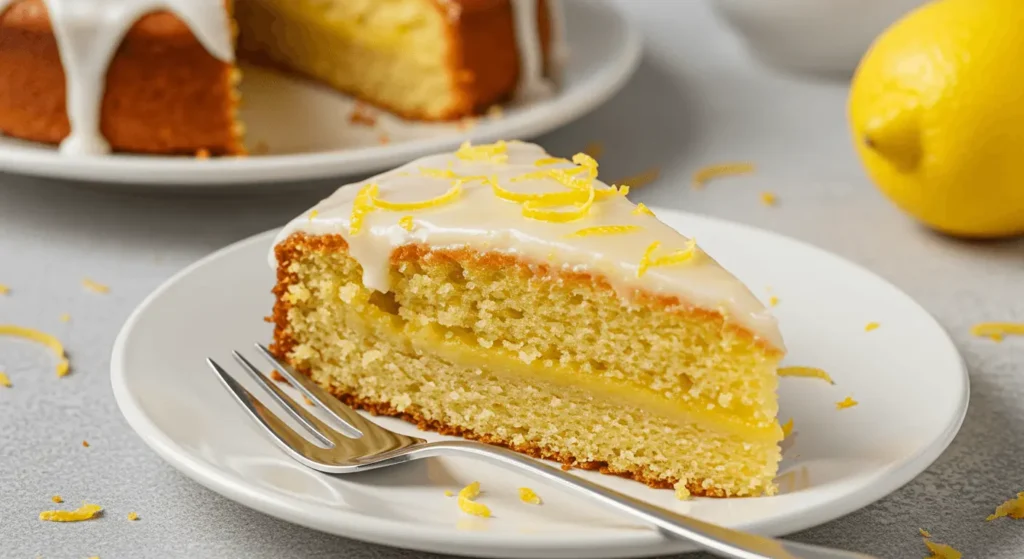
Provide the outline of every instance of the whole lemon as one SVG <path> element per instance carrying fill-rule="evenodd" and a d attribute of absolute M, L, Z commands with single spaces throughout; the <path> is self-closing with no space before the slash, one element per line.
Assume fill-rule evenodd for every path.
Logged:
<path fill-rule="evenodd" d="M 888 29 L 872 46 L 855 73 L 849 100 L 849 116 L 854 142 L 870 176 L 883 192 L 902 209 L 933 228 L 953 235 L 969 237 L 1000 237 L 1024 233 L 1024 3 L 1019 0 L 937 0 L 914 11 Z"/>

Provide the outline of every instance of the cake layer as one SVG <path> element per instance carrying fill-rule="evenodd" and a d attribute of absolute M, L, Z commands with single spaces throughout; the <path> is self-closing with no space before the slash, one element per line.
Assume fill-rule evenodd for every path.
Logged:
<path fill-rule="evenodd" d="M 274 352 L 346 401 L 378 412 L 404 416 L 430 428 L 502 444 L 536 455 L 630 476 L 655 486 L 671 486 L 681 481 L 692 494 L 718 496 L 758 495 L 770 489 L 779 455 L 780 428 L 775 424 L 765 427 L 719 409 L 710 411 L 632 383 L 559 367 L 542 367 L 522 361 L 509 349 L 483 348 L 464 341 L 452 330 L 412 325 L 403 318 L 400 289 L 393 297 L 358 286 L 359 266 L 342 251 L 302 250 L 302 237 L 296 237 L 279 252 L 288 263 L 280 272 Z"/>
<path fill-rule="evenodd" d="M 520 51 L 514 46 L 532 43 L 528 38 L 516 38 L 517 11 L 529 4 L 538 8 L 526 24 L 536 35 L 533 42 L 546 53 L 551 34 L 546 2 L 534 0 L 438 2 L 434 0 L 392 0 L 372 2 L 289 0 L 246 0 L 238 3 L 236 18 L 242 31 L 239 41 L 239 56 L 261 62 L 267 62 L 311 77 L 408 118 L 436 120 L 459 118 L 479 111 L 512 95 L 522 76 Z M 543 64 L 533 79 L 542 77 Z M 528 79 L 524 87 L 534 86 Z"/>

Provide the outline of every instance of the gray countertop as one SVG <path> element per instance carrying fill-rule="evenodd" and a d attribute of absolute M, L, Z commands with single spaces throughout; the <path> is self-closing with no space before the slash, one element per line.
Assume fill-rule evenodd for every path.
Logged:
<path fill-rule="evenodd" d="M 969 336 L 970 324 L 986 320 L 1024 320 L 1024 240 L 969 244 L 935 235 L 915 225 L 884 200 L 867 180 L 850 147 L 844 113 L 845 83 L 806 81 L 776 74 L 754 64 L 702 3 L 681 0 L 621 1 L 620 5 L 640 24 L 648 41 L 643 65 L 624 91 L 588 117 L 539 139 L 550 151 L 569 155 L 593 141 L 603 142 L 602 175 L 613 179 L 659 166 L 662 178 L 630 195 L 634 200 L 717 216 L 762 227 L 814 243 L 874 270 L 913 296 L 950 331 L 969 365 L 972 384 L 971 406 L 960 435 L 936 463 L 913 482 L 874 505 L 829 524 L 794 535 L 795 539 L 898 558 L 926 556 L 917 527 L 962 550 L 966 557 L 1009 558 L 1024 554 L 1024 524 L 1014 520 L 982 521 L 994 507 L 1024 487 L 1024 341 L 1009 339 L 1001 344 Z M 423 555 L 321 534 L 251 511 L 197 485 L 165 464 L 137 438 L 116 409 L 108 378 L 110 348 L 125 318 L 141 299 L 179 268 L 223 245 L 281 224 L 326 194 L 324 189 L 281 188 L 261 195 L 150 194 L 0 175 L 0 282 L 13 290 L 0 298 L 0 322 L 38 327 L 61 337 L 73 359 L 74 373 L 58 381 L 49 355 L 28 344 L 0 339 L 0 366 L 14 381 L 14 389 L 0 389 L 0 556 L 134 558 L 157 557 L 300 557 L 405 558 Z M 137 510 L 143 520 L 130 524 L 120 515 L 74 524 L 43 523 L 35 519 L 54 493 L 76 502 L 90 498 L 114 510 Z M 736 160 L 756 161 L 758 173 L 697 191 L 688 188 L 690 174 L 705 164 Z M 84 276 L 111 286 L 111 293 L 101 296 L 82 289 Z M 770 209 L 758 201 L 761 190 L 775 191 L 780 203 Z"/>

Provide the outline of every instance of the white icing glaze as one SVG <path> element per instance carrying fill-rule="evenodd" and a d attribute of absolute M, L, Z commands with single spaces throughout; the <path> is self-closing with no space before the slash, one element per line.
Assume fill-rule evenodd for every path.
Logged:
<path fill-rule="evenodd" d="M 72 133 L 60 144 L 60 152 L 73 155 L 96 155 L 108 153 L 111 148 L 100 132 L 100 116 L 102 101 L 105 90 L 107 69 L 125 35 L 139 18 L 154 11 L 165 10 L 172 12 L 187 24 L 197 39 L 214 57 L 225 62 L 232 62 L 234 58 L 231 25 L 223 2 L 219 0 L 45 0 L 66 78 L 66 106 Z M 10 5 L 13 0 L 0 0 L 0 14 Z"/>
<path fill-rule="evenodd" d="M 645 250 L 655 240 L 662 244 L 656 255 L 664 255 L 685 247 L 688 239 L 650 215 L 635 212 L 636 206 L 620 195 L 596 201 L 586 216 L 572 222 L 558 223 L 525 218 L 521 204 L 498 198 L 490 186 L 480 181 L 467 182 L 459 199 L 446 205 L 413 211 L 393 211 L 378 209 L 366 215 L 362 230 L 353 235 L 349 230 L 353 201 L 359 189 L 371 182 L 379 186 L 378 198 L 393 202 L 410 202 L 434 198 L 451 188 L 454 179 L 426 177 L 420 169 L 449 169 L 461 176 L 486 175 L 496 177 L 499 184 L 511 191 L 529 193 L 563 191 L 567 188 L 549 178 L 513 181 L 514 177 L 546 168 L 573 167 L 570 163 L 538 168 L 534 162 L 548 155 L 535 144 L 509 142 L 507 163 L 462 160 L 451 153 L 426 157 L 359 183 L 344 186 L 306 213 L 289 223 L 279 234 L 277 243 L 298 231 L 314 235 L 338 234 L 347 240 L 350 253 L 364 268 L 364 285 L 385 292 L 389 289 L 389 256 L 395 248 L 412 243 L 445 248 L 466 247 L 515 255 L 529 261 L 602 276 L 626 299 L 637 289 L 658 296 L 674 297 L 700 308 L 722 312 L 729 320 L 744 327 L 774 347 L 783 349 L 783 343 L 774 318 L 744 285 L 703 252 L 687 263 L 649 268 L 641 278 L 636 275 Z M 618 235 L 570 236 L 583 228 L 631 224 L 642 229 Z M 412 216 L 415 225 L 410 232 L 398 223 L 405 216 Z M 595 181 L 596 188 L 606 188 L 605 184 Z M 271 251 L 271 266 L 276 265 Z"/>
<path fill-rule="evenodd" d="M 554 87 L 550 80 L 546 79 L 544 73 L 544 54 L 538 26 L 538 0 L 511 0 L 514 24 L 520 65 L 519 78 L 516 90 L 516 97 L 522 100 L 530 100 L 550 96 Z M 557 33 L 553 33 L 554 39 L 552 44 L 557 44 L 561 39 Z M 552 5 L 548 7 L 553 19 L 556 6 Z"/>

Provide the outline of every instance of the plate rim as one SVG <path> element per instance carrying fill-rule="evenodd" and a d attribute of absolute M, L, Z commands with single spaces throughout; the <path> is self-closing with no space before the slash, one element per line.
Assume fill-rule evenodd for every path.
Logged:
<path fill-rule="evenodd" d="M 63 156 L 54 151 L 40 149 L 37 143 L 13 139 L 26 144 L 0 145 L 0 172 L 78 182 L 96 181 L 117 184 L 134 184 L 166 189 L 188 188 L 198 190 L 251 182 L 269 184 L 291 181 L 334 178 L 375 172 L 431 153 L 453 149 L 466 139 L 475 143 L 496 141 L 503 138 L 529 138 L 560 128 L 596 109 L 623 88 L 638 67 L 643 53 L 643 39 L 638 27 L 622 10 L 606 1 L 571 0 L 564 3 L 567 10 L 598 10 L 619 23 L 622 43 L 598 70 L 582 79 L 579 87 L 563 90 L 568 92 L 500 120 L 486 123 L 465 133 L 416 139 L 382 146 L 367 146 L 351 149 L 242 158 L 225 157 L 198 161 L 188 157 L 128 154 L 114 154 L 97 157 L 77 157 Z"/>
<path fill-rule="evenodd" d="M 388 546 L 459 555 L 480 555 L 492 557 L 565 557 L 585 551 L 590 557 L 638 557 L 694 550 L 685 542 L 672 541 L 655 531 L 618 531 L 610 538 L 597 539 L 591 534 L 536 535 L 526 540 L 513 534 L 465 531 L 455 541 L 447 533 L 443 537 L 435 530 L 414 524 L 366 516 L 342 508 L 334 511 L 346 519 L 341 531 L 336 523 L 320 521 L 306 510 L 265 494 L 202 460 L 195 458 L 156 426 L 139 405 L 126 383 L 125 352 L 133 328 L 154 301 L 195 270 L 230 253 L 273 239 L 280 229 L 276 228 L 234 242 L 199 259 L 171 276 L 141 301 L 126 320 L 114 343 L 111 356 L 111 383 L 116 402 L 127 423 L 151 449 L 185 476 L 229 499 L 279 519 L 337 535 Z M 761 235 L 792 243 L 821 257 L 839 261 L 879 280 L 914 304 L 942 334 L 958 359 L 956 365 L 961 375 L 960 397 L 955 414 L 936 437 L 895 467 L 883 469 L 864 479 L 858 491 L 769 519 L 742 525 L 739 529 L 775 537 L 814 527 L 837 519 L 872 504 L 907 484 L 933 464 L 951 444 L 965 419 L 970 399 L 969 371 L 959 349 L 945 327 L 915 299 L 891 282 L 861 265 L 808 242 L 765 229 L 716 217 L 660 207 L 651 207 L 659 216 L 672 216 L 673 220 L 697 218 L 713 225 Z"/>

